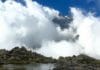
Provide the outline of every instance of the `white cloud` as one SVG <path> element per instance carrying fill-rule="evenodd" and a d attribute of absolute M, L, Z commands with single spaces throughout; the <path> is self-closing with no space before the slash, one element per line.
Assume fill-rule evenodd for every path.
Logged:
<path fill-rule="evenodd" d="M 91 56 L 96 56 L 94 57 L 100 56 L 100 50 L 99 46 L 100 36 L 99 30 L 100 32 L 100 26 L 99 22 L 100 18 L 97 18 L 95 17 L 91 14 L 87 13 L 87 15 L 82 14 L 82 10 L 75 8 L 71 8 L 71 12 L 73 17 L 73 20 L 70 25 L 69 29 L 65 29 L 63 30 L 59 27 L 61 26 L 56 26 L 52 20 L 54 17 L 60 18 L 59 13 L 59 11 L 40 5 L 36 2 L 32 2 L 28 0 L 26 0 L 26 5 L 27 7 L 22 6 L 20 3 L 16 3 L 15 1 L 6 1 L 5 3 L 1 3 L 0 6 L 0 48 L 3 48 L 10 49 L 15 46 L 19 45 L 23 45 L 34 48 L 41 47 L 39 50 L 35 50 L 38 52 L 47 56 L 52 56 L 56 58 L 60 56 L 68 56 L 77 55 L 81 53 L 83 53 L 87 54 Z M 77 38 L 78 36 L 79 34 L 79 39 Z"/>

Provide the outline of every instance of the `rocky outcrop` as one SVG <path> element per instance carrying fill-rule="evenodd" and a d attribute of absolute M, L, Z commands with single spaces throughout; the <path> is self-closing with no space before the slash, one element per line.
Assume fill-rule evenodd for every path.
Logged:
<path fill-rule="evenodd" d="M 68 57 L 60 57 L 57 63 L 55 68 L 52 70 L 100 70 L 100 60 L 97 60 L 88 56 L 82 54 L 78 56 Z"/>
<path fill-rule="evenodd" d="M 42 55 L 38 54 L 35 52 L 29 51 L 24 47 L 18 48 L 20 47 L 17 47 L 13 48 L 13 49 L 9 51 L 5 50 L 4 49 L 0 50 L 0 64 L 18 64 L 31 63 L 53 63 L 57 60 L 50 58 L 52 57 L 46 57 Z"/>

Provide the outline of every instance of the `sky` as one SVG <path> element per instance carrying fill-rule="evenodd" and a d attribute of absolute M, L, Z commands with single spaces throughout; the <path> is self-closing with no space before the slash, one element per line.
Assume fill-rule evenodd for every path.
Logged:
<path fill-rule="evenodd" d="M 56 58 L 60 56 L 70 56 L 82 54 L 86 54 L 92 57 L 100 59 L 100 42 L 99 44 L 100 38 L 100 17 L 95 17 L 94 15 L 89 13 L 90 12 L 94 12 L 98 16 L 100 15 L 100 0 L 34 0 L 37 2 L 33 2 L 29 0 L 23 1 L 25 0 L 15 0 L 18 2 L 16 2 L 12 0 L 8 0 L 4 3 L 1 2 L 1 0 L 0 1 L 0 44 L 1 48 L 11 49 L 12 48 L 15 46 L 25 46 L 28 48 L 39 48 L 35 50 L 35 51 L 44 55 L 47 56 Z M 61 29 L 61 27 L 59 24 L 60 22 L 58 21 L 56 25 L 54 21 L 52 20 L 56 19 L 63 21 L 68 19 L 70 17 L 63 17 L 59 15 L 59 11 L 61 15 L 69 15 L 71 12 L 73 21 L 70 23 L 68 28 Z M 2 0 L 3 2 L 6 0 Z M 24 6 L 26 6 L 27 4 L 27 7 Z M 43 7 L 46 6 L 48 7 Z M 26 1 L 26 5 L 25 4 Z"/>
<path fill-rule="evenodd" d="M 96 16 L 100 16 L 100 12 L 99 14 L 100 10 L 100 6 L 99 3 L 100 5 L 100 0 L 34 0 L 32 1 L 36 1 L 40 4 L 44 6 L 49 6 L 47 7 L 53 8 L 61 12 L 59 13 L 62 15 L 66 15 L 70 14 L 69 11 L 70 13 L 69 9 L 70 11 L 70 7 L 76 7 L 81 9 L 85 11 L 86 12 L 91 12 L 95 13 Z M 24 6 L 25 4 L 24 0 L 15 0 L 18 2 L 22 3 Z M 1 0 L 4 1 L 6 0 Z"/>
<path fill-rule="evenodd" d="M 59 10 L 62 15 L 70 14 L 69 13 L 70 7 L 77 7 L 82 9 L 86 11 L 96 12 L 95 11 L 98 13 L 100 11 L 97 11 L 98 7 L 97 9 L 96 2 L 95 1 L 97 0 L 34 0 L 41 4 L 47 6 L 48 6 L 57 10 Z"/>
<path fill-rule="evenodd" d="M 99 3 L 100 5 L 100 0 L 34 0 L 32 1 L 36 1 L 41 4 L 41 5 L 50 7 L 55 9 L 61 12 L 59 13 L 62 15 L 67 15 L 71 13 L 69 13 L 70 7 L 76 7 L 82 9 L 87 12 L 91 12 L 95 13 L 96 16 L 100 16 L 100 12 L 99 14 L 100 10 L 100 9 L 99 5 L 100 7 Z M 16 1 L 24 3 L 24 1 L 22 0 L 16 0 Z"/>

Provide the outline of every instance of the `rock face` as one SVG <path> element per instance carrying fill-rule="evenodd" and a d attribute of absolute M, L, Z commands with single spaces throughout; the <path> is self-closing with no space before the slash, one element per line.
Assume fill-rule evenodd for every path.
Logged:
<path fill-rule="evenodd" d="M 9 51 L 5 50 L 0 50 L 0 64 L 18 64 L 31 63 L 52 63 L 56 61 L 57 60 L 50 58 L 52 57 L 46 57 L 42 55 L 38 54 L 35 52 L 29 51 L 25 49 L 27 48 L 23 47 L 19 48 L 20 47 L 17 47 L 13 48 L 13 49 Z"/>
<path fill-rule="evenodd" d="M 100 60 L 97 60 L 88 56 L 82 54 L 82 55 L 70 57 L 60 57 L 57 63 L 55 68 L 52 70 L 100 70 Z"/>

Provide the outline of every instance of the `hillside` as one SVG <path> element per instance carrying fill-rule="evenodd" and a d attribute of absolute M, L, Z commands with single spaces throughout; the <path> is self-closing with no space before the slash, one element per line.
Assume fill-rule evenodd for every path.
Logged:
<path fill-rule="evenodd" d="M 60 57 L 57 63 L 55 68 L 53 69 L 56 70 L 100 70 L 100 60 L 96 60 L 96 59 L 90 57 L 83 54 L 82 54 L 78 56 L 68 57 Z"/>
<path fill-rule="evenodd" d="M 35 52 L 29 51 L 25 49 L 27 48 L 23 47 L 19 48 L 20 47 L 16 47 L 11 50 L 10 51 L 3 49 L 0 50 L 0 64 L 19 64 L 32 63 L 53 63 L 57 60 L 50 58 L 52 57 L 46 57 L 42 55 L 38 54 Z"/>

